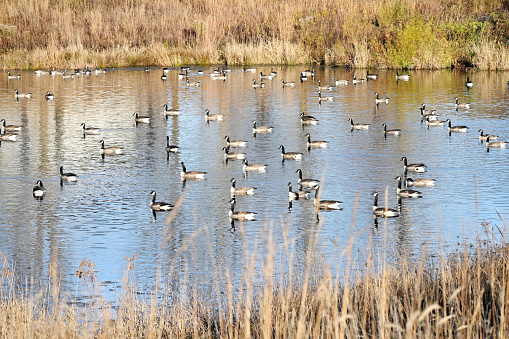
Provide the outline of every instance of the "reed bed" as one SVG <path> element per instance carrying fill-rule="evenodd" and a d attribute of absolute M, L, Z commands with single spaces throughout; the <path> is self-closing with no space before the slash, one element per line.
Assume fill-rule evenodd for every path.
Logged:
<path fill-rule="evenodd" d="M 491 70 L 498 69 L 509 69 L 509 4 L 507 0 L 425 0 L 372 0 L 360 1 L 350 0 L 260 1 L 196 0 L 185 1 L 169 0 L 131 0 L 127 1 L 109 0 L 102 1 L 94 0 L 75 1 L 23 0 L 18 1 L 0 0 L 0 64 L 3 69 L 31 69 L 43 67 L 61 67 L 72 68 L 88 66 L 110 67 L 143 66 L 147 65 L 174 66 L 185 64 L 321 64 L 361 68 L 421 68 L 426 69 L 462 66 Z"/>
<path fill-rule="evenodd" d="M 103 300 L 99 292 L 94 264 L 84 259 L 76 273 L 77 290 L 95 296 L 92 303 L 80 305 L 59 291 L 58 265 L 54 261 L 50 266 L 47 282 L 34 289 L 37 284 L 19 280 L 14 268 L 4 259 L 2 269 L 2 287 L 0 291 L 0 338 L 36 337 L 41 338 L 67 337 L 108 338 L 142 337 L 153 338 L 368 338 L 505 338 L 509 329 L 509 311 L 507 305 L 509 294 L 509 247 L 498 227 L 490 224 L 484 224 L 485 235 L 474 244 L 458 244 L 457 250 L 446 257 L 430 259 L 424 249 L 420 258 L 402 256 L 396 260 L 387 260 L 388 254 L 369 249 L 356 259 L 349 245 L 339 255 L 344 265 L 341 269 L 312 256 L 319 236 L 320 224 L 316 225 L 315 235 L 310 241 L 305 267 L 301 270 L 293 266 L 293 239 L 286 238 L 291 222 L 281 224 L 284 233 L 282 241 L 273 238 L 271 224 L 265 225 L 266 240 L 263 258 L 258 257 L 256 249 L 246 247 L 244 267 L 240 283 L 233 282 L 228 269 L 222 268 L 218 274 L 224 277 L 224 283 L 212 281 L 211 286 L 201 287 L 176 279 L 171 272 L 163 277 L 159 269 L 157 281 L 162 281 L 149 291 L 142 291 L 137 287 L 136 256 L 127 259 L 122 293 L 115 307 Z M 285 265 L 275 255 L 277 246 L 282 246 L 288 258 Z M 352 221 L 350 245 L 355 241 L 356 227 Z M 173 236 L 169 227 L 160 248 Z M 188 239 L 194 242 L 205 226 Z M 382 220 L 378 228 L 381 233 L 385 226 Z M 235 232 L 244 232 L 239 224 Z M 185 252 L 187 244 L 176 252 Z"/>

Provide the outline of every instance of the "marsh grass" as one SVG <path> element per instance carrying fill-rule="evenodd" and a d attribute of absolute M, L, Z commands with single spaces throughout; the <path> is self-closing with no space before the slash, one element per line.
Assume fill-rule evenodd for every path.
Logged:
<path fill-rule="evenodd" d="M 0 64 L 3 69 L 53 67 L 117 67 L 151 65 L 170 66 L 186 64 L 322 64 L 354 67 L 387 68 L 441 68 L 459 65 L 478 67 L 484 69 L 507 69 L 509 30 L 509 5 L 507 1 L 404 0 L 284 1 L 251 0 L 239 1 L 218 0 L 190 1 L 162 0 L 99 1 L 93 0 L 76 1 L 22 0 L 18 1 L 0 0 Z"/>

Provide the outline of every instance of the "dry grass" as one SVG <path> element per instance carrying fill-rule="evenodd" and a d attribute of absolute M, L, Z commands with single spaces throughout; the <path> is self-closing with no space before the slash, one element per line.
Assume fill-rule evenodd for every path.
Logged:
<path fill-rule="evenodd" d="M 484 0 L 434 0 L 424 1 L 414 0 L 320 1 L 314 0 L 262 1 L 194 0 L 188 1 L 166 0 L 97 1 L 0 0 L 0 32 L 1 68 L 78 67 L 98 65 L 102 67 L 151 65 L 170 66 L 185 64 L 300 64 L 319 63 L 357 67 L 390 68 L 443 68 L 459 64 L 491 69 L 507 69 L 507 59 L 496 55 L 507 56 L 509 35 L 509 5 L 508 1 Z M 477 52 L 476 47 L 491 56 L 490 60 L 484 60 L 484 54 Z"/>

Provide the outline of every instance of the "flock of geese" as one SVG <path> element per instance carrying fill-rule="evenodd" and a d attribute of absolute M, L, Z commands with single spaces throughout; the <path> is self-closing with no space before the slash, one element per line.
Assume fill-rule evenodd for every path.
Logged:
<path fill-rule="evenodd" d="M 308 199 L 313 195 L 316 217 L 319 210 L 341 210 L 342 201 L 321 199 L 319 179 L 305 178 L 301 169 L 296 169 L 299 190 L 294 191 L 292 181 L 288 182 L 288 199 L 290 208 L 293 201 Z M 427 178 L 408 178 L 407 173 L 421 174 L 427 171 L 426 165 L 421 163 L 409 163 L 406 157 L 401 158 L 405 175 L 396 177 L 398 198 L 420 198 L 422 193 L 409 187 L 430 187 L 435 185 L 435 179 Z M 244 176 L 252 172 L 265 173 L 267 164 L 249 163 L 245 153 L 239 151 L 248 146 L 248 140 L 232 140 L 226 134 L 225 145 L 222 149 L 225 160 L 241 160 Z M 231 178 L 231 183 L 228 215 L 231 222 L 255 220 L 257 212 L 235 210 L 237 196 L 255 195 L 256 187 L 237 187 L 235 178 Z M 450 119 L 440 120 L 437 111 L 426 109 L 425 103 L 419 107 L 421 119 L 428 128 L 447 125 L 448 133 L 465 133 L 470 129 L 466 126 L 452 125 Z M 334 80 L 332 85 L 324 85 L 318 80 L 318 104 L 334 101 L 334 97 L 323 95 L 321 91 L 330 91 L 339 86 L 346 86 L 350 83 L 356 86 L 370 80 L 377 80 L 378 75 L 368 72 L 365 79 L 357 79 L 355 75 L 351 80 Z M 7 124 L 6 119 L 0 119 L 0 146 L 2 141 L 16 142 L 17 133 L 22 132 L 22 126 Z M 71 78 L 93 74 L 105 74 L 107 70 L 102 70 L 96 67 L 95 71 L 88 69 L 76 70 L 71 75 L 65 70 L 36 71 L 37 75 L 47 74 Z M 399 217 L 401 213 L 400 202 L 398 208 L 378 207 L 378 193 L 373 191 L 373 217 Z M 506 148 L 507 142 L 497 141 L 498 135 L 486 134 L 480 129 L 479 140 L 484 143 L 488 151 L 492 148 Z M 204 171 L 188 170 L 182 160 L 180 177 L 182 181 L 204 179 L 208 173 Z M 149 205 L 154 214 L 159 211 L 169 211 L 175 208 L 173 204 L 157 200 L 156 191 L 151 191 L 152 198 Z M 105 140 L 99 140 L 100 146 L 98 151 L 102 157 L 119 155 L 123 154 L 123 147 L 107 146 Z M 270 73 L 259 72 L 259 82 L 253 78 L 253 89 L 257 90 L 265 87 L 264 81 L 271 81 L 278 76 L 272 68 Z M 288 152 L 284 145 L 279 145 L 282 161 L 300 161 L 304 156 L 304 152 Z M 310 134 L 306 133 L 308 150 L 314 148 L 321 149 L 329 147 L 327 141 L 313 140 Z M 207 123 L 222 122 L 226 115 L 219 113 L 211 113 L 207 108 L 204 113 L 204 118 Z M 210 73 L 211 79 L 226 81 L 231 70 L 224 68 L 219 68 Z M 269 134 L 273 132 L 274 127 L 257 125 L 257 121 L 252 121 L 252 134 Z M 187 86 L 200 86 L 201 82 L 192 82 L 187 78 L 191 73 L 191 68 L 183 67 L 177 78 L 186 81 Z M 79 176 L 70 172 L 65 172 L 63 166 L 60 166 L 60 182 L 75 182 Z M 302 126 L 318 125 L 318 119 L 303 112 L 299 115 Z M 39 179 L 33 188 L 33 196 L 37 199 L 42 199 L 45 194 L 45 187 Z M 181 112 L 165 104 L 162 114 L 165 119 L 179 116 Z M 100 135 L 100 128 L 88 126 L 81 122 L 83 135 Z M 133 112 L 134 122 L 138 124 L 148 124 L 153 117 L 141 115 L 137 112 Z M 350 117 L 350 130 L 369 130 L 370 124 L 355 122 Z M 315 70 L 301 71 L 299 79 L 301 83 L 315 78 Z M 399 129 L 388 129 L 384 122 L 383 129 L 384 137 L 392 136 L 397 137 L 403 132 Z M 179 146 L 170 144 L 168 135 L 166 141 L 166 150 L 168 155 L 181 152 Z M 32 98 L 33 93 L 23 93 L 16 89 L 13 94 L 16 100 Z M 389 104 L 390 98 L 381 98 L 376 91 L 374 97 L 374 105 Z M 455 98 L 456 110 L 470 108 L 471 104 Z M 396 81 L 410 81 L 410 75 L 396 73 Z M 281 81 L 283 88 L 296 86 L 296 82 Z M 163 68 L 162 81 L 168 80 L 169 68 Z M 19 80 L 21 75 L 8 73 L 8 80 Z M 257 73 L 257 68 L 242 68 L 243 72 Z M 54 100 L 55 96 L 48 91 L 45 95 L 45 100 Z M 474 84 L 468 77 L 465 83 L 466 88 L 472 88 Z M 203 75 L 204 71 L 198 70 L 197 75 Z M 145 72 L 150 72 L 150 68 L 145 68 Z"/>

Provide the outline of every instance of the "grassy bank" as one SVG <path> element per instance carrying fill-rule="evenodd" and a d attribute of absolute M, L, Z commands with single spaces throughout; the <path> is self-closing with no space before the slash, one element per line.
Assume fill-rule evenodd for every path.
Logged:
<path fill-rule="evenodd" d="M 318 267 L 310 255 L 303 275 L 292 266 L 278 267 L 279 258 L 274 256 L 276 244 L 268 229 L 263 264 L 256 269 L 258 258 L 246 248 L 242 282 L 238 287 L 231 283 L 228 269 L 221 268 L 219 274 L 227 278 L 225 285 L 213 281 L 209 292 L 182 282 L 176 283 L 170 279 L 153 289 L 154 300 L 136 288 L 136 257 L 128 259 L 122 293 L 117 307 L 113 308 L 102 302 L 99 294 L 92 305 L 77 305 L 59 293 L 58 263 L 52 263 L 48 271 L 48 283 L 38 289 L 19 287 L 27 281 L 18 281 L 15 273 L 5 259 L 1 272 L 3 287 L 0 291 L 0 338 L 46 338 L 65 337 L 106 338 L 144 337 L 153 338 L 182 338 L 197 337 L 220 338 L 360 338 L 505 338 L 509 330 L 509 309 L 506 304 L 509 297 L 509 246 L 505 241 L 495 240 L 494 233 L 500 238 L 498 227 L 486 224 L 486 238 L 473 245 L 458 245 L 458 250 L 447 258 L 434 258 L 432 263 L 424 251 L 421 258 L 403 259 L 396 264 L 387 264 L 382 253 L 376 256 L 368 249 L 362 262 L 355 263 L 348 248 L 342 254 L 346 267 L 340 278 L 334 275 L 334 269 L 326 264 Z M 77 291 L 91 290 L 90 295 L 97 295 L 94 264 L 84 260 L 76 272 Z M 288 256 L 292 258 L 292 239 L 285 239 L 281 242 Z M 309 254 L 314 245 L 311 239 Z"/>
<path fill-rule="evenodd" d="M 443 68 L 457 66 L 471 66 L 483 69 L 509 69 L 509 0 L 503 0 L 406 0 L 326 1 L 310 0 L 266 1 L 193 0 L 187 1 L 165 0 L 98 1 L 94 0 L 74 1 L 26 0 L 14 1 L 0 0 L 0 67 L 4 69 L 28 69 L 54 67 L 72 68 L 85 66 L 116 67 L 148 65 L 173 66 L 184 64 L 321 64 L 363 68 Z"/>

